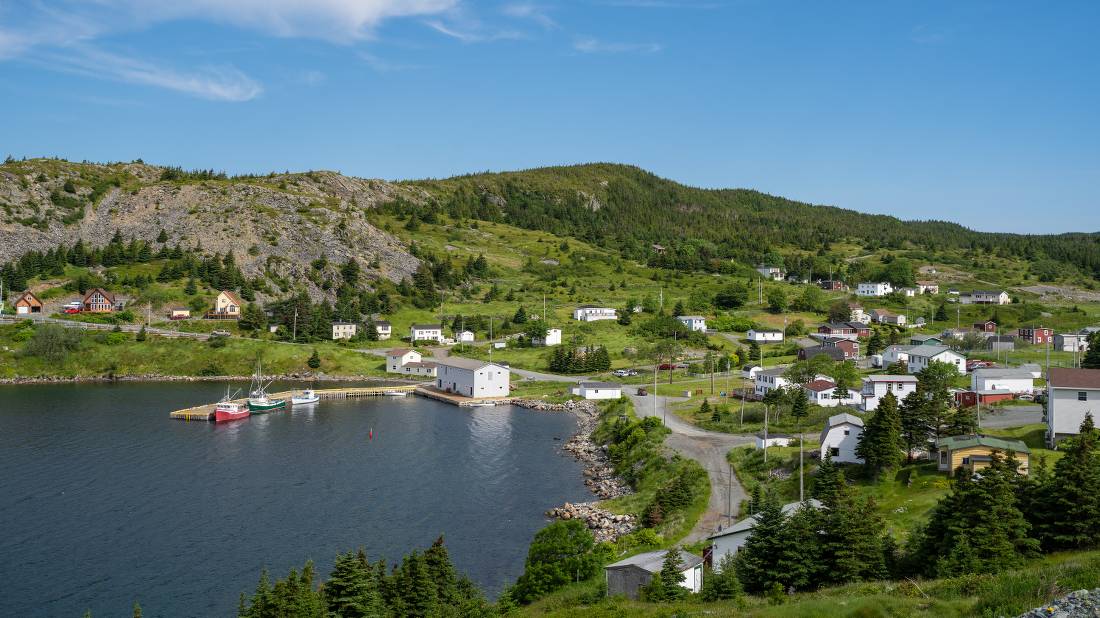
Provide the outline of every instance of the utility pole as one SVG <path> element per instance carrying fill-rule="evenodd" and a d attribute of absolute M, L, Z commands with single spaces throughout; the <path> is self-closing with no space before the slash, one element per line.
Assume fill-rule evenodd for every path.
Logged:
<path fill-rule="evenodd" d="M 657 416 L 657 389 L 658 369 L 659 365 L 660 355 L 658 354 L 655 359 L 655 364 L 653 370 L 653 376 L 654 380 L 652 397 L 653 405 L 653 416 Z"/>
<path fill-rule="evenodd" d="M 804 435 L 801 429 L 801 425 L 800 423 L 799 432 L 799 490 L 800 502 L 805 502 L 804 491 L 804 458 L 803 449 Z"/>
<path fill-rule="evenodd" d="M 957 329 L 961 329 L 961 305 L 957 305 Z"/>
<path fill-rule="evenodd" d="M 296 328 L 298 312 L 297 306 L 295 306 L 293 321 L 292 342 L 296 342 Z"/>
<path fill-rule="evenodd" d="M 727 505 L 727 527 L 732 524 L 732 476 L 733 478 L 732 464 L 728 462 Z"/>
<path fill-rule="evenodd" d="M 492 361 L 492 352 L 494 347 L 493 330 L 493 322 L 494 316 L 490 315 L 490 341 L 488 357 L 490 364 Z"/>
<path fill-rule="evenodd" d="M 769 406 L 765 403 L 764 426 L 764 431 L 763 429 L 764 437 L 763 449 L 764 457 L 764 462 L 767 462 L 768 434 L 768 424 Z"/>

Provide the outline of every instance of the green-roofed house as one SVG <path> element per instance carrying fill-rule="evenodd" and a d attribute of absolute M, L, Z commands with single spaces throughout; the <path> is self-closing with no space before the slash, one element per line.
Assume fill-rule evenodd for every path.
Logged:
<path fill-rule="evenodd" d="M 971 472 L 987 467 L 990 463 L 994 452 L 999 452 L 1003 457 L 1012 452 L 1019 465 L 1018 470 L 1023 475 L 1029 474 L 1029 458 L 1030 450 L 1023 441 L 975 434 L 942 438 L 936 441 L 938 453 L 938 470 L 948 472 L 951 476 L 959 466 Z"/>

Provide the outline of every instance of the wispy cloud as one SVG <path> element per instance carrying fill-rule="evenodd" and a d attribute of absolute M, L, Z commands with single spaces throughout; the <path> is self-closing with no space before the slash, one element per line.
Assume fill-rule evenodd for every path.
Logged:
<path fill-rule="evenodd" d="M 181 69 L 157 64 L 144 58 L 105 51 L 95 41 L 111 34 L 144 29 L 159 23 L 182 20 L 198 20 L 250 29 L 272 36 L 322 39 L 341 45 L 371 38 L 379 23 L 392 18 L 438 15 L 457 9 L 459 0 L 56 0 L 50 3 L 35 2 L 4 12 L 4 21 L 0 26 L 0 61 L 24 58 L 48 69 L 72 72 L 105 79 L 153 86 L 217 101 L 249 101 L 263 92 L 262 84 L 230 65 Z"/>
<path fill-rule="evenodd" d="M 573 49 L 579 52 L 591 54 L 600 53 L 614 54 L 621 53 L 655 53 L 660 52 L 663 48 L 662 44 L 654 43 L 637 43 L 605 42 L 593 37 L 577 37 L 573 43 Z"/>
<path fill-rule="evenodd" d="M 689 1 L 681 2 L 670 0 L 605 0 L 599 3 L 606 6 L 621 7 L 650 8 L 675 9 L 714 9 L 721 8 L 725 5 L 719 2 L 691 2 Z"/>
<path fill-rule="evenodd" d="M 913 42 L 922 45 L 937 45 L 943 43 L 947 37 L 946 33 L 932 29 L 924 25 L 917 25 L 911 29 L 909 38 Z"/>
<path fill-rule="evenodd" d="M 557 28 L 558 24 L 549 16 L 547 7 L 528 2 L 516 2 L 518 3 L 507 4 L 502 7 L 501 12 L 505 15 L 513 18 L 531 20 L 548 30 Z"/>
<path fill-rule="evenodd" d="M 210 100 L 236 102 L 248 101 L 257 97 L 263 92 L 263 86 L 233 66 L 206 67 L 197 70 L 183 71 L 155 64 L 151 62 L 108 52 L 86 45 L 75 45 L 58 52 L 52 52 L 36 55 L 31 61 L 52 69 L 103 79 L 158 87 Z"/>
<path fill-rule="evenodd" d="M 476 43 L 503 40 L 513 40 L 525 38 L 522 33 L 511 30 L 487 31 L 479 26 L 459 25 L 446 23 L 440 20 L 429 20 L 424 23 L 434 30 L 449 37 L 456 39 L 464 43 Z"/>
<path fill-rule="evenodd" d="M 379 73 L 383 73 L 419 69 L 423 67 L 412 64 L 396 63 L 367 52 L 361 52 L 356 55 L 368 66 Z"/>

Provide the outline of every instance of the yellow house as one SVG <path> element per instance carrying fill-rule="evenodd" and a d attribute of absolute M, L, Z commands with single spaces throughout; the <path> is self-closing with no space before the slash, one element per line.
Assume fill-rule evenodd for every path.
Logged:
<path fill-rule="evenodd" d="M 972 472 L 990 466 L 993 452 L 998 452 L 1005 457 L 1011 452 L 1018 463 L 1018 472 L 1026 476 L 1029 471 L 1029 448 L 1023 441 L 988 436 L 977 434 L 956 436 L 939 439 L 936 444 L 938 452 L 938 470 L 947 472 L 952 475 L 960 466 Z"/>
<path fill-rule="evenodd" d="M 219 294 L 216 300 L 214 310 L 208 313 L 207 317 L 217 319 L 239 319 L 241 315 L 243 304 L 242 300 L 233 291 L 223 290 Z"/>

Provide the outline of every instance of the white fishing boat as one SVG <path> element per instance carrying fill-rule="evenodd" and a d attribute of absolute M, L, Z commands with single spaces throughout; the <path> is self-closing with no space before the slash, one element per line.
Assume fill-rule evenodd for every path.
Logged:
<path fill-rule="evenodd" d="M 291 397 L 291 403 L 294 405 L 303 405 L 316 403 L 320 401 L 320 398 L 313 389 L 305 389 L 298 394 Z"/>
<path fill-rule="evenodd" d="M 405 397 L 408 393 L 405 391 L 384 391 L 382 394 L 389 397 Z"/>

